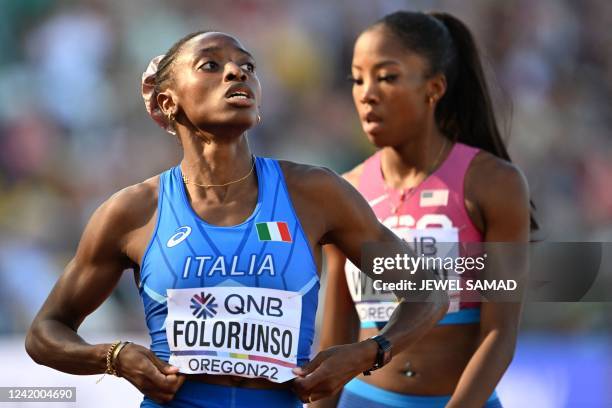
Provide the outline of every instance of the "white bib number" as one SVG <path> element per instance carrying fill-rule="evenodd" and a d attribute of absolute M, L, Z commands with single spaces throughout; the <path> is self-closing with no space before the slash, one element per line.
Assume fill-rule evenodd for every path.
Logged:
<path fill-rule="evenodd" d="M 302 299 L 300 293 L 273 289 L 252 287 L 205 287 L 207 288 L 168 289 L 168 315 L 166 323 L 166 332 L 171 354 L 169 363 L 178 367 L 181 373 L 196 374 L 233 375 L 252 378 L 264 378 L 274 382 L 284 382 L 296 377 L 290 370 L 297 365 L 297 355 L 300 327 Z"/>

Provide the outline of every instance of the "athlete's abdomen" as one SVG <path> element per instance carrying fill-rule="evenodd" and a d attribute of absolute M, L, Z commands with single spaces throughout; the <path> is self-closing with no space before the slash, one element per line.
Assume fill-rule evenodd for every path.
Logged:
<path fill-rule="evenodd" d="M 452 394 L 460 377 L 478 345 L 480 326 L 476 324 L 447 325 L 437 326 L 407 350 L 394 356 L 390 363 L 376 371 L 376 375 L 366 376 L 361 375 L 359 379 L 387 390 L 403 394 L 435 396 Z M 360 340 L 364 340 L 379 333 L 377 329 L 361 329 L 360 334 Z"/>

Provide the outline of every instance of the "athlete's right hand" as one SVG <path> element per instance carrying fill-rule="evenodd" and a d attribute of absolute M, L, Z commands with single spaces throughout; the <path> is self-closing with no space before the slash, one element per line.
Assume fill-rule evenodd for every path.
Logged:
<path fill-rule="evenodd" d="M 172 400 L 178 390 L 184 382 L 186 377 L 184 374 L 180 374 L 177 367 L 172 366 L 161 360 L 152 352 L 148 349 L 136 344 L 130 343 L 123 348 L 119 354 L 115 362 L 115 366 L 118 376 L 123 377 L 131 383 L 145 395 L 150 398 L 159 403 L 166 403 Z"/>

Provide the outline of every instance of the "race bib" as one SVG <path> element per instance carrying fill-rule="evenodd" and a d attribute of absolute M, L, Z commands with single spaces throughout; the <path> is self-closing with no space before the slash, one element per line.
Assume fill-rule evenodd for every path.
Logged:
<path fill-rule="evenodd" d="M 373 280 L 363 273 L 354 264 L 347 260 L 345 267 L 346 280 L 358 314 L 362 324 L 384 322 L 388 321 L 397 304 L 395 296 L 392 292 L 373 289 Z M 394 233 L 407 242 L 414 252 L 425 256 L 445 258 L 455 258 L 459 256 L 458 245 L 458 229 L 453 227 L 439 228 L 428 228 L 418 229 L 400 226 L 390 228 Z M 460 306 L 460 290 L 447 290 L 450 300 L 448 313 L 457 312 Z M 460 279 L 454 271 L 438 271 L 438 275 L 443 279 Z"/>
<path fill-rule="evenodd" d="M 302 299 L 299 293 L 274 289 L 251 287 L 205 287 L 207 288 L 168 289 L 168 315 L 166 323 L 166 332 L 171 354 L 168 363 L 179 367 L 181 373 L 197 374 L 232 375 L 253 378 L 263 378 L 280 383 L 296 377 L 291 371 L 297 364 L 297 354 L 300 329 Z"/>
<path fill-rule="evenodd" d="M 356 302 L 355 305 L 359 318 L 361 322 L 385 322 L 389 321 L 391 316 L 397 305 L 397 301 L 393 300 L 391 301 L 364 301 Z"/>

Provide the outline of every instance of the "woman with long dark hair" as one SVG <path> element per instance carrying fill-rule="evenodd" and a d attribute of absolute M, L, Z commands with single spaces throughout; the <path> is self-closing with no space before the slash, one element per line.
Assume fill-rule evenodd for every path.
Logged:
<path fill-rule="evenodd" d="M 530 204 L 527 184 L 519 169 L 511 163 L 499 131 L 476 45 L 468 28 L 458 19 L 446 13 L 401 12 L 388 15 L 365 30 L 356 40 L 352 62 L 353 98 L 364 132 L 379 151 L 344 176 L 365 196 L 380 221 L 408 242 L 414 243 L 418 252 L 431 243 L 527 242 L 534 222 L 530 217 Z M 338 407 L 494 407 L 501 406 L 494 389 L 513 358 L 521 308 L 520 302 L 484 303 L 469 301 L 454 293 L 446 316 L 424 337 L 394 358 L 391 363 L 367 376 L 363 375 L 349 382 L 341 394 Z M 383 293 L 364 295 L 356 268 L 331 246 L 328 252 L 328 288 L 321 344 L 323 348 L 371 337 L 386 323 L 396 304 Z M 336 404 L 330 399 L 318 406 Z"/>
<path fill-rule="evenodd" d="M 236 38 L 220 32 L 196 32 L 179 40 L 162 58 L 157 58 L 143 77 L 143 89 L 149 113 L 160 125 L 178 137 L 184 153 L 180 163 L 163 173 L 116 193 L 94 213 L 84 232 L 75 255 L 34 320 L 26 340 L 27 351 L 36 362 L 73 374 L 107 373 L 123 377 L 145 394 L 141 407 L 239 407 L 294 407 L 332 394 L 360 372 L 388 362 L 392 352 L 408 347 L 442 317 L 447 302 L 440 296 L 440 302 L 400 303 L 393 320 L 377 338 L 323 351 L 309 363 L 317 305 L 322 244 L 334 243 L 354 262 L 360 262 L 362 244 L 369 241 L 403 244 L 392 232 L 380 224 L 363 198 L 345 181 L 327 169 L 253 156 L 245 132 L 259 122 L 261 91 L 253 57 Z M 77 333 L 82 321 L 110 295 L 125 269 L 133 269 L 151 338 L 150 348 L 124 341 L 90 345 Z M 397 291 L 399 299 L 408 295 Z"/>

